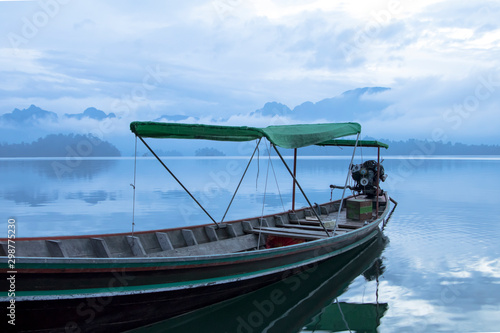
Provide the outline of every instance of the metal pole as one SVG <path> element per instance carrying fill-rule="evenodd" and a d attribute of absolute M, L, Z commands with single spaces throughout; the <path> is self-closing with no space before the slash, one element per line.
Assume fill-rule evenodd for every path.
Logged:
<path fill-rule="evenodd" d="M 292 198 L 292 211 L 295 211 L 295 203 L 296 185 L 296 171 L 297 153 L 297 148 L 295 148 L 294 151 L 294 163 L 293 168 L 294 166 L 293 173 L 293 181 Z"/>
<path fill-rule="evenodd" d="M 380 192 L 379 194 L 380 186 L 380 147 L 378 147 L 377 167 L 377 191 L 376 196 L 377 194 L 376 201 L 376 218 L 378 218 L 379 208 L 379 198 Z"/>
<path fill-rule="evenodd" d="M 259 141 L 258 141 L 255 149 L 249 161 L 236 189 L 226 210 L 221 220 L 221 224 L 225 218 L 228 211 L 233 201 L 240 186 L 245 175 L 256 152 L 258 148 L 262 138 L 259 138 Z"/>
<path fill-rule="evenodd" d="M 132 228 L 132 236 L 134 236 L 135 218 L 135 212 L 136 192 L 136 180 L 137 160 L 137 134 L 135 140 L 135 145 L 134 164 L 134 179 L 133 184 L 129 184 L 132 186 L 133 190 L 133 209 Z"/>
<path fill-rule="evenodd" d="M 357 146 L 360 134 L 361 133 L 358 133 L 351 160 L 349 167 L 343 192 L 342 197 L 340 201 L 340 204 L 336 220 L 333 232 L 335 236 L 335 234 L 340 216 L 341 211 L 346 190 L 348 181 L 351 174 L 351 170 L 355 153 Z"/>
<path fill-rule="evenodd" d="M 319 216 L 309 200 L 302 188 L 296 179 L 293 173 L 290 169 L 286 163 L 284 159 L 274 144 L 273 143 L 273 147 L 277 153 L 281 160 L 292 177 L 306 200 L 308 203 L 311 209 L 315 215 L 319 222 L 322 227 L 326 233 L 329 238 L 330 234 L 325 226 L 321 220 Z"/>
<path fill-rule="evenodd" d="M 220 225 L 215 221 L 215 220 L 205 209 L 197 200 L 187 189 L 180 181 L 171 171 L 158 156 L 149 146 L 140 135 L 139 138 L 143 143 L 150 151 L 162 165 L 170 174 L 177 182 L 189 195 L 198 205 L 213 222 L 214 223 L 218 226 Z"/>

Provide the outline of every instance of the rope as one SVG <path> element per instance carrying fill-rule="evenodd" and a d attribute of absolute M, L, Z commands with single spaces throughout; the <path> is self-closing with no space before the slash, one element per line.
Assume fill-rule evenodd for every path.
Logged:
<path fill-rule="evenodd" d="M 264 215 L 265 202 L 266 198 L 267 191 L 268 177 L 269 173 L 270 157 L 270 147 L 269 149 L 266 145 L 266 149 L 268 150 L 268 154 L 269 156 L 266 174 L 266 178 L 265 183 L 263 201 L 262 206 L 261 217 L 259 220 L 259 231 L 258 238 L 257 249 L 261 248 L 260 247 L 260 245 L 262 226 L 262 219 Z"/>
<path fill-rule="evenodd" d="M 330 233 L 329 232 L 322 221 L 320 217 L 317 213 L 315 209 L 313 207 L 308 197 L 307 196 L 299 183 L 293 173 L 288 166 L 286 162 L 281 154 L 274 144 L 273 143 L 273 147 L 279 157 L 289 173 L 294 180 L 297 186 L 306 200 L 313 213 L 314 213 L 320 224 L 328 237 L 330 237 Z"/>
<path fill-rule="evenodd" d="M 261 217 L 263 217 L 264 213 L 265 202 L 267 190 L 268 178 L 270 162 L 270 150 L 266 145 L 266 149 L 268 150 L 268 161 L 266 174 L 266 178 L 264 191 L 263 202 L 262 208 Z"/>
<path fill-rule="evenodd" d="M 275 181 L 278 191 L 280 199 L 282 206 L 284 212 L 285 210 L 285 209 L 282 197 L 276 175 L 275 170 L 273 165 L 272 160 L 273 159 L 269 158 L 270 160 L 271 166 L 274 176 Z"/>
<path fill-rule="evenodd" d="M 260 170 L 260 154 L 259 143 L 257 146 L 257 170 L 256 181 L 255 186 L 256 184 L 256 192 L 258 188 L 258 181 Z M 259 142 L 260 144 L 260 141 Z"/>
<path fill-rule="evenodd" d="M 261 141 L 261 137 L 258 141 L 249 161 L 239 182 L 236 188 L 229 204 L 220 222 L 222 223 L 224 220 L 229 210 L 241 184 L 251 163 L 255 154 L 255 153 L 257 150 Z"/>
<path fill-rule="evenodd" d="M 132 236 L 134 235 L 135 217 L 135 209 L 136 185 L 136 174 L 137 154 L 137 136 L 136 134 L 135 141 L 135 146 L 134 165 L 134 179 L 133 184 L 129 184 L 132 186 L 133 190 L 133 203 L 132 230 Z"/>

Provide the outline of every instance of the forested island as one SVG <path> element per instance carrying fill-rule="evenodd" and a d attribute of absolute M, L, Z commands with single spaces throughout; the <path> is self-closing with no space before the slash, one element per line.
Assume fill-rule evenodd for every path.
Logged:
<path fill-rule="evenodd" d="M 390 146 L 386 153 L 386 154 L 395 155 L 406 155 L 411 154 L 416 150 L 428 155 L 500 155 L 500 145 L 470 144 L 456 143 L 437 141 L 432 141 L 411 139 L 404 141 L 394 141 L 382 139 L 381 141 L 386 143 Z"/>
<path fill-rule="evenodd" d="M 30 143 L 18 143 L 12 144 L 0 143 L 0 157 L 66 157 L 70 156 L 85 157 L 114 157 L 121 156 L 121 152 L 111 143 L 100 139 L 92 135 L 68 134 L 51 134 Z M 383 155 L 393 155 L 410 156 L 421 155 L 425 156 L 440 155 L 500 155 L 500 145 L 467 145 L 469 144 L 410 139 L 405 141 L 395 141 L 380 139 L 389 145 L 389 150 L 382 149 Z M 206 147 L 183 153 L 177 150 L 157 151 L 158 156 L 231 156 L 239 153 L 235 151 L 225 151 L 212 147 Z M 299 149 L 299 154 L 303 156 L 323 156 L 348 155 L 352 154 L 352 148 L 346 147 L 332 147 L 310 146 Z M 372 148 L 358 148 L 358 153 L 372 154 L 377 152 Z M 293 149 L 280 149 L 283 155 L 293 155 Z M 148 152 L 140 155 L 145 156 L 153 156 Z M 364 138 L 371 140 L 373 138 Z"/>
<path fill-rule="evenodd" d="M 206 148 L 197 149 L 195 152 L 195 156 L 226 156 L 224 153 L 217 149 L 209 147 L 204 147 Z"/>
<path fill-rule="evenodd" d="M 120 152 L 115 146 L 92 135 L 66 134 L 50 134 L 31 143 L 23 143 L 10 144 L 4 143 L 0 144 L 0 157 L 89 157 L 108 157 L 121 156 Z"/>
<path fill-rule="evenodd" d="M 155 153 L 159 156 L 160 156 L 179 157 L 184 155 L 182 153 L 176 150 L 167 150 L 167 151 L 160 149 L 155 149 Z M 142 154 L 142 157 L 150 157 L 154 155 L 152 153 L 148 151 L 148 152 Z"/>
<path fill-rule="evenodd" d="M 396 141 L 381 139 L 380 141 L 389 145 L 388 149 L 382 149 L 383 155 L 398 155 L 402 156 L 421 155 L 425 156 L 440 155 L 500 155 L 500 145 L 470 145 L 461 143 L 457 143 L 411 139 L 404 141 Z M 337 155 L 348 155 L 352 153 L 352 148 L 336 147 L 309 146 L 302 148 L 300 154 L 308 156 Z M 377 153 L 373 148 L 361 148 L 361 152 L 373 153 Z M 294 153 L 287 150 L 284 154 L 289 155 Z M 368 140 L 376 140 L 372 138 L 364 138 Z"/>

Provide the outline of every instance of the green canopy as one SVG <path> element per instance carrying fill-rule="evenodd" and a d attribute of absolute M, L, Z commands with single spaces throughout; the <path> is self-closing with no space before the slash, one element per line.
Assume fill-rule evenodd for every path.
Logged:
<path fill-rule="evenodd" d="M 339 140 L 329 140 L 318 144 L 316 145 L 323 146 L 355 146 L 356 142 L 356 140 L 349 140 L 341 139 Z M 383 143 L 379 141 L 373 140 L 359 140 L 357 146 L 360 147 L 377 147 L 384 148 L 388 149 L 388 144 Z"/>
<path fill-rule="evenodd" d="M 257 128 L 245 127 L 209 125 L 193 124 L 173 123 L 151 122 L 136 122 L 138 121 L 130 123 L 130 128 L 132 132 L 141 137 L 160 138 L 195 139 L 201 139 L 221 141 L 249 141 L 261 138 L 262 134 Z"/>
<path fill-rule="evenodd" d="M 241 126 L 228 126 L 172 123 L 150 122 L 131 122 L 130 127 L 131 131 L 140 137 L 163 138 L 194 139 L 201 139 L 223 141 L 249 141 L 265 137 L 272 143 L 283 148 L 298 148 L 313 145 L 337 138 L 358 134 L 361 130 L 361 125 L 357 123 L 341 123 L 309 124 L 270 126 L 264 128 L 260 128 Z"/>

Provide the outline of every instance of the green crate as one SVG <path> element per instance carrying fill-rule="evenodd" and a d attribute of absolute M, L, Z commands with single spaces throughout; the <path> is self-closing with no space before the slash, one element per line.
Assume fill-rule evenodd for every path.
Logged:
<path fill-rule="evenodd" d="M 346 204 L 347 210 L 347 218 L 355 220 L 368 220 L 372 218 L 372 201 L 368 199 L 356 199 L 348 199 Z"/>

